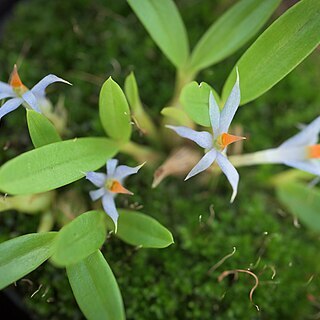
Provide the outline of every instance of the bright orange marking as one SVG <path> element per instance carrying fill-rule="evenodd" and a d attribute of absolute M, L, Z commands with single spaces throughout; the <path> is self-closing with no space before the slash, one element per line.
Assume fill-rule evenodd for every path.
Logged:
<path fill-rule="evenodd" d="M 114 180 L 111 185 L 110 189 L 108 189 L 112 192 L 117 193 L 128 194 L 133 195 L 133 193 L 122 186 L 119 181 L 115 180 Z"/>
<path fill-rule="evenodd" d="M 230 144 L 238 141 L 246 139 L 246 137 L 237 136 L 228 134 L 229 133 L 223 133 L 221 136 L 221 141 L 222 145 L 224 148 Z"/>
<path fill-rule="evenodd" d="M 320 158 L 320 144 L 316 144 L 318 145 L 313 145 L 308 147 L 308 154 L 309 158 Z"/>
<path fill-rule="evenodd" d="M 20 88 L 25 86 L 23 84 L 18 73 L 17 67 L 15 64 L 14 67 L 10 77 L 9 84 L 14 88 Z"/>

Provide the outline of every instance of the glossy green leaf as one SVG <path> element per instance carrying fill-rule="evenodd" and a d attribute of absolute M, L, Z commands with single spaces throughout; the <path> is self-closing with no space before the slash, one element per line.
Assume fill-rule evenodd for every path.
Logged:
<path fill-rule="evenodd" d="M 177 68 L 181 68 L 185 63 L 188 57 L 189 51 L 189 45 L 186 30 L 180 15 L 173 1 L 171 0 L 127 0 L 131 7 L 151 36 L 155 42 L 167 57 Z"/>
<path fill-rule="evenodd" d="M 303 223 L 311 229 L 316 231 L 320 231 L 320 190 L 315 187 L 311 188 L 304 184 L 296 182 L 292 182 L 287 184 L 282 184 L 277 187 L 277 195 L 280 201 L 289 211 L 289 212 L 295 216 Z"/>
<path fill-rule="evenodd" d="M 90 211 L 82 214 L 61 229 L 59 232 L 55 242 L 55 252 L 52 257 L 52 261 L 59 266 L 64 266 L 76 263 L 90 255 L 101 247 L 105 240 L 106 236 L 105 213 L 98 211 Z"/>
<path fill-rule="evenodd" d="M 281 1 L 282 0 L 243 0 L 238 2 L 233 6 L 212 25 L 200 40 L 194 49 L 191 56 L 189 68 L 194 72 L 195 72 L 214 64 L 224 59 L 233 53 L 243 45 L 258 32 L 259 29 L 264 25 Z"/>
<path fill-rule="evenodd" d="M 161 114 L 176 121 L 178 124 L 179 125 L 185 126 L 189 126 L 192 121 L 188 116 L 185 111 L 180 108 L 174 107 L 166 107 L 161 110 Z"/>
<path fill-rule="evenodd" d="M 29 273 L 34 270 L 51 256 L 53 249 L 53 245 L 56 234 L 55 232 L 49 232 L 51 233 L 30 234 L 18 237 L 4 242 L 0 244 L 0 289 L 1 289 L 18 280 Z"/>
<path fill-rule="evenodd" d="M 236 64 L 239 70 L 240 78 L 241 100 L 241 104 L 244 104 L 255 99 L 271 88 L 283 78 L 311 53 L 318 45 L 320 41 L 320 0 L 302 0 L 289 9 L 268 28 L 252 45 L 243 55 Z M 223 100 L 225 101 L 230 92 L 235 80 L 235 70 L 233 70 L 227 80 L 223 90 Z"/>
<path fill-rule="evenodd" d="M 131 127 L 131 117 L 129 107 L 125 96 L 122 90 L 118 84 L 110 77 L 103 85 L 100 92 L 99 103 L 99 109 L 100 119 L 104 129 L 107 135 L 114 139 L 122 142 L 126 142 L 130 140 L 132 128 Z"/>
<path fill-rule="evenodd" d="M 185 111 L 192 120 L 198 124 L 203 126 L 210 127 L 209 109 L 209 96 L 211 90 L 218 104 L 219 104 L 220 100 L 218 94 L 214 90 L 214 89 L 204 82 L 201 82 L 200 85 L 195 81 L 185 85 L 181 92 L 180 98 L 180 102 L 183 106 Z"/>
<path fill-rule="evenodd" d="M 118 229 L 117 230 L 116 236 L 127 243 L 136 246 L 140 246 L 146 248 L 164 248 L 170 246 L 174 241 L 171 232 L 163 226 L 155 219 L 145 214 L 138 212 L 129 210 L 119 209 Z M 109 229 L 113 230 L 114 226 L 111 219 L 107 216 L 107 224 Z"/>
<path fill-rule="evenodd" d="M 86 172 L 96 170 L 105 164 L 106 160 L 114 156 L 118 150 L 116 143 L 106 138 L 79 138 L 50 144 L 30 151 L 22 154 L 4 164 L 0 169 L 0 191 L 14 195 L 23 194 L 38 193 L 55 189 L 75 181 L 84 177 Z"/>
<path fill-rule="evenodd" d="M 48 192 L 44 193 L 29 195 L 10 196 L 2 197 L 0 199 L 0 211 L 12 210 L 16 210 L 25 213 L 37 213 L 46 210 L 52 203 L 54 196 L 54 192 Z"/>
<path fill-rule="evenodd" d="M 70 284 L 76 300 L 82 312 L 88 320 L 125 320 L 125 315 L 124 308 L 120 291 L 115 278 L 107 262 L 100 251 L 96 251 L 96 252 L 76 264 L 71 265 L 67 267 L 67 273 Z"/>
<path fill-rule="evenodd" d="M 55 128 L 53 124 L 42 114 L 30 109 L 27 109 L 27 120 L 30 136 L 33 144 L 35 148 L 36 148 L 52 143 L 57 142 L 62 140 Z"/>
<path fill-rule="evenodd" d="M 155 141 L 159 141 L 158 133 L 155 126 L 153 122 L 149 116 L 145 111 L 141 102 L 139 94 L 138 86 L 133 71 L 126 78 L 124 87 L 126 96 L 130 105 L 131 110 L 133 114 L 133 119 L 137 124 L 140 130 L 148 137 Z"/>

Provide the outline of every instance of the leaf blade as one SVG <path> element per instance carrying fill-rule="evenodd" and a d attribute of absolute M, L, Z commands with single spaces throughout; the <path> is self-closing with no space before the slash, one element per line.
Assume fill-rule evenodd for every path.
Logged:
<path fill-rule="evenodd" d="M 316 48 L 320 41 L 320 34 L 318 31 L 320 28 L 320 2 L 316 0 L 302 0 L 289 9 L 268 28 L 252 45 L 243 55 L 237 63 L 240 76 L 241 102 L 242 105 L 251 101 L 257 98 L 271 88 L 291 71 L 300 63 Z M 236 76 L 233 68 L 223 88 L 223 100 L 225 101 L 230 92 Z"/>
<path fill-rule="evenodd" d="M 81 310 L 88 320 L 124 320 L 125 316 L 123 304 L 120 291 L 115 278 L 110 267 L 100 251 L 97 251 L 78 263 L 67 267 L 67 274 L 73 292 L 77 302 Z"/>
<path fill-rule="evenodd" d="M 118 150 L 118 148 L 115 142 L 106 138 L 79 138 L 50 144 L 37 149 L 32 150 L 20 155 L 4 164 L 0 169 L 0 190 L 6 193 L 16 195 L 23 194 L 38 193 L 52 190 L 75 181 L 82 178 L 87 171 L 94 171 L 103 165 L 107 159 L 115 155 Z"/>
<path fill-rule="evenodd" d="M 66 266 L 75 263 L 77 263 L 91 254 L 101 247 L 105 240 L 106 236 L 105 215 L 103 212 L 95 211 L 90 211 L 82 214 L 61 229 L 56 237 L 55 246 L 55 252 L 51 258 L 53 262 L 59 266 Z"/>
<path fill-rule="evenodd" d="M 178 10 L 172 0 L 127 0 L 129 4 L 144 26 L 152 38 L 169 60 L 178 68 L 182 68 L 186 61 L 189 54 L 189 45 L 186 30 Z"/>
<path fill-rule="evenodd" d="M 320 190 L 316 188 L 311 188 L 301 183 L 295 182 L 289 182 L 291 183 L 281 184 L 277 188 L 277 196 L 281 203 L 294 215 L 298 217 L 300 221 L 311 229 L 320 232 Z"/>
<path fill-rule="evenodd" d="M 114 139 L 122 142 L 126 142 L 130 140 L 132 128 L 131 127 L 131 117 L 129 107 L 125 96 L 122 90 L 118 84 L 110 77 L 110 78 L 106 80 L 101 89 L 99 99 L 99 111 L 100 119 L 104 129 L 108 136 Z"/>
<path fill-rule="evenodd" d="M 173 237 L 170 231 L 163 226 L 155 219 L 145 214 L 138 212 L 129 210 L 119 209 L 119 214 L 118 227 L 117 231 L 116 236 L 127 243 L 136 246 L 140 246 L 146 248 L 165 248 L 174 243 Z M 107 223 L 109 228 L 113 229 L 114 227 L 110 218 L 108 218 Z"/>
<path fill-rule="evenodd" d="M 183 87 L 180 97 L 180 102 L 183 106 L 188 116 L 196 123 L 203 126 L 207 127 L 211 126 L 210 122 L 209 113 L 209 96 L 211 90 L 218 104 L 220 103 L 220 99 L 218 95 L 212 87 L 206 83 L 202 81 L 199 85 L 196 81 L 192 81 L 192 82 Z"/>
<path fill-rule="evenodd" d="M 35 148 L 36 148 L 52 143 L 61 141 L 61 138 L 54 126 L 46 117 L 39 113 L 31 109 L 27 109 L 27 122 L 30 135 L 33 144 Z"/>
<path fill-rule="evenodd" d="M 17 280 L 34 270 L 51 256 L 53 248 L 53 243 L 57 232 L 48 232 L 50 233 L 32 234 L 24 235 L 4 242 L 0 244 L 0 290 Z"/>
<path fill-rule="evenodd" d="M 241 0 L 232 7 L 211 26 L 199 41 L 196 46 L 191 55 L 190 62 L 190 69 L 196 72 L 220 61 L 224 59 L 233 53 L 238 49 L 257 33 L 270 17 L 281 1 L 282 0 L 271 0 L 267 1 L 263 0 Z"/>

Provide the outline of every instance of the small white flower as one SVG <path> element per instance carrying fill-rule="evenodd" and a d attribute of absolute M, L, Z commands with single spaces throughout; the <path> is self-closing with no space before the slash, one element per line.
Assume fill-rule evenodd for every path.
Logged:
<path fill-rule="evenodd" d="M 266 162 L 267 163 L 281 163 L 316 175 L 320 175 L 320 145 L 317 143 L 320 130 L 320 115 L 308 125 L 300 132 L 284 142 L 278 148 L 257 152 L 257 155 L 255 161 L 260 160 L 260 163 Z"/>
<path fill-rule="evenodd" d="M 102 197 L 102 203 L 104 211 L 110 216 L 114 223 L 116 232 L 117 228 L 117 221 L 119 215 L 116 208 L 114 198 L 118 193 L 127 194 L 133 195 L 134 194 L 122 186 L 124 179 L 130 175 L 137 173 L 144 163 L 140 165 L 135 167 L 131 167 L 124 165 L 117 166 L 119 161 L 116 159 L 109 159 L 106 164 L 106 170 L 107 174 L 94 172 L 88 172 L 85 177 L 99 189 L 90 192 L 90 198 L 94 201 Z"/>
<path fill-rule="evenodd" d="M 246 138 L 228 134 L 228 130 L 240 103 L 240 97 L 239 76 L 237 70 L 237 77 L 236 82 L 230 94 L 222 111 L 220 111 L 219 107 L 213 96 L 212 92 L 210 92 L 209 101 L 209 114 L 212 130 L 212 134 L 205 131 L 199 132 L 186 127 L 166 125 L 168 126 L 165 126 L 173 130 L 182 137 L 187 138 L 197 143 L 201 147 L 205 149 L 206 153 L 196 165 L 189 173 L 185 179 L 186 180 L 199 173 L 209 168 L 215 160 L 216 160 L 221 169 L 228 179 L 233 189 L 233 193 L 231 199 L 231 203 L 235 199 L 239 180 L 239 174 L 231 163 L 224 154 L 227 146 L 232 143 Z"/>
<path fill-rule="evenodd" d="M 10 98 L 9 100 L 4 103 L 0 109 L 0 119 L 7 114 L 13 111 L 23 104 L 26 108 L 30 108 L 40 113 L 41 113 L 40 107 L 40 103 L 45 97 L 45 89 L 51 84 L 55 82 L 62 82 L 71 85 L 69 82 L 52 74 L 46 76 L 41 80 L 30 90 L 23 84 L 19 76 L 16 65 L 15 65 L 10 77 L 9 84 L 0 81 L 0 100 Z"/>

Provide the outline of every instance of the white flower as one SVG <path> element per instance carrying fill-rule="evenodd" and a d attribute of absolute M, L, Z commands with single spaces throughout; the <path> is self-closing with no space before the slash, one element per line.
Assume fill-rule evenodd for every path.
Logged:
<path fill-rule="evenodd" d="M 145 163 L 135 167 L 131 167 L 124 165 L 117 166 L 119 161 L 116 159 L 109 159 L 106 164 L 106 170 L 107 174 L 94 172 L 88 172 L 85 177 L 96 186 L 100 189 L 90 192 L 90 198 L 94 201 L 102 197 L 102 204 L 105 212 L 110 216 L 114 223 L 116 232 L 117 228 L 117 221 L 119 215 L 116 208 L 114 198 L 118 193 L 127 194 L 133 195 L 134 194 L 125 188 L 124 188 L 122 184 L 125 178 L 132 174 L 136 174 L 139 170 Z"/>
<path fill-rule="evenodd" d="M 13 111 L 23 104 L 26 108 L 30 108 L 40 113 L 41 113 L 40 106 L 39 102 L 45 98 L 45 91 L 46 87 L 55 82 L 62 82 L 71 85 L 69 82 L 52 74 L 46 76 L 41 80 L 30 90 L 23 84 L 19 76 L 16 65 L 15 65 L 10 77 L 9 84 L 0 81 L 0 100 L 10 98 L 10 99 L 5 102 L 0 109 L 0 119 L 7 114 Z"/>
<path fill-rule="evenodd" d="M 205 131 L 199 132 L 186 127 L 166 125 L 168 126 L 165 126 L 173 130 L 182 137 L 187 138 L 197 143 L 201 147 L 205 149 L 206 153 L 196 165 L 189 173 L 185 179 L 186 180 L 210 167 L 215 160 L 216 160 L 221 169 L 228 179 L 233 189 L 233 193 L 231 199 L 231 203 L 236 197 L 239 179 L 239 174 L 225 155 L 225 150 L 228 145 L 235 142 L 246 138 L 240 137 L 228 134 L 228 130 L 240 103 L 240 97 L 239 76 L 237 70 L 237 77 L 236 82 L 225 104 L 224 108 L 220 111 L 219 107 L 213 96 L 212 92 L 210 92 L 209 101 L 209 114 L 212 130 L 212 134 Z"/>

